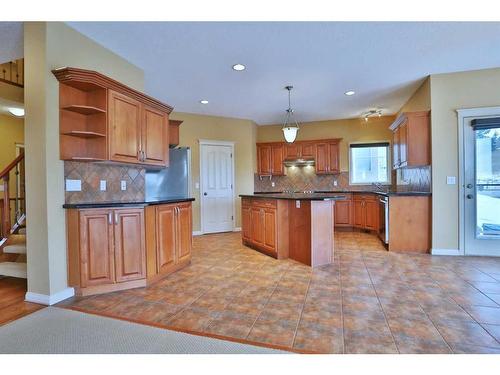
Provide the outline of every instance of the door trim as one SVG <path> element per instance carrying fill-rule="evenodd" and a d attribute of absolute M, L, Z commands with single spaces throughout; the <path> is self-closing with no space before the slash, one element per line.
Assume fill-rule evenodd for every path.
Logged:
<path fill-rule="evenodd" d="M 495 106 L 493 107 L 484 107 L 460 109 L 456 109 L 458 120 L 457 124 L 458 128 L 458 144 L 459 168 L 458 172 L 459 204 L 459 213 L 458 217 L 459 223 L 459 246 L 458 253 L 453 255 L 466 255 L 465 250 L 465 230 L 466 232 L 465 223 L 465 139 L 464 128 L 466 119 L 473 117 L 496 116 L 500 116 L 500 106 Z"/>
<path fill-rule="evenodd" d="M 203 185 L 202 170 L 203 172 L 203 162 L 201 148 L 206 145 L 217 146 L 226 146 L 231 147 L 232 159 L 231 157 L 232 177 L 232 199 L 233 230 L 232 228 L 233 232 L 235 231 L 236 215 L 236 198 L 235 191 L 236 193 L 235 178 L 235 159 L 234 146 L 235 142 L 229 141 L 212 140 L 202 139 L 198 139 L 199 147 L 199 161 L 200 163 L 199 176 L 200 190 L 199 188 L 200 200 L 200 234 L 205 234 L 204 226 L 203 201 L 202 197 Z"/>

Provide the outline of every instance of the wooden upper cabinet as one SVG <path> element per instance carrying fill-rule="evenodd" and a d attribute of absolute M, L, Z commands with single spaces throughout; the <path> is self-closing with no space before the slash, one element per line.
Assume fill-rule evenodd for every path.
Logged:
<path fill-rule="evenodd" d="M 340 172 L 339 161 L 339 140 L 328 140 L 323 142 L 319 142 L 315 144 L 315 168 L 317 174 L 335 174 Z"/>
<path fill-rule="evenodd" d="M 300 146 L 301 146 L 301 148 L 300 157 L 303 158 L 310 159 L 315 157 L 315 155 L 314 142 L 302 142 Z"/>
<path fill-rule="evenodd" d="M 169 146 L 171 147 L 175 147 L 179 145 L 180 143 L 180 125 L 181 125 L 183 121 L 169 119 Z"/>
<path fill-rule="evenodd" d="M 315 169 L 317 174 L 325 174 L 329 172 L 328 158 L 329 156 L 328 148 L 328 144 L 326 143 L 318 143 L 316 144 L 316 148 Z"/>
<path fill-rule="evenodd" d="M 272 169 L 271 160 L 272 156 L 271 147 L 270 145 L 259 145 L 257 146 L 258 156 L 258 173 L 261 175 L 271 175 L 272 173 Z"/>
<path fill-rule="evenodd" d="M 113 161 L 120 162 L 137 163 L 139 160 L 139 155 L 141 144 L 141 105 L 139 101 L 135 100 L 116 92 L 110 91 L 108 109 L 109 107 L 108 122 L 110 151 L 109 159 Z"/>
<path fill-rule="evenodd" d="M 145 238 L 144 227 L 144 209 L 121 209 L 115 211 L 115 228 L 114 232 L 115 248 L 115 259 L 116 281 L 119 282 L 136 280 L 146 278 L 146 272 Z"/>
<path fill-rule="evenodd" d="M 295 142 L 296 143 L 290 143 L 292 144 L 286 143 L 284 144 L 285 154 L 285 159 L 295 159 L 301 157 L 301 147 L 299 143 Z"/>
<path fill-rule="evenodd" d="M 157 263 L 156 265 L 158 273 L 161 273 L 174 265 L 175 261 L 176 239 L 176 227 L 175 223 L 176 219 L 176 211 L 174 205 L 161 205 L 157 207 L 156 229 L 157 247 Z"/>
<path fill-rule="evenodd" d="M 183 203 L 177 205 L 177 262 L 181 262 L 185 260 L 190 259 L 191 255 L 192 245 L 192 216 L 191 203 Z"/>
<path fill-rule="evenodd" d="M 284 167 L 283 163 L 284 159 L 284 148 L 282 144 L 275 144 L 271 146 L 271 174 L 274 175 L 284 175 Z"/>
<path fill-rule="evenodd" d="M 108 161 L 149 165 L 160 167 L 168 166 L 169 125 L 168 116 L 173 108 L 157 100 L 97 72 L 70 67 L 51 71 L 60 82 L 59 96 L 60 120 L 60 159 L 65 160 L 88 161 Z"/>
<path fill-rule="evenodd" d="M 430 124 L 430 111 L 422 111 L 420 112 L 409 112 L 401 113 L 395 121 L 390 127 L 393 132 L 393 168 L 424 166 L 431 164 Z"/>
<path fill-rule="evenodd" d="M 114 267 L 113 236 L 113 228 L 110 219 L 112 212 L 107 209 L 100 209 L 96 210 L 87 210 L 79 212 L 79 227 L 80 259 L 76 260 L 80 263 L 80 286 L 83 287 L 114 283 Z"/>

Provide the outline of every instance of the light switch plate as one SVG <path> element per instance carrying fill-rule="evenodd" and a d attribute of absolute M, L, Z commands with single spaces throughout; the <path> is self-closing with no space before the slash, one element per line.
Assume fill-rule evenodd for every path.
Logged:
<path fill-rule="evenodd" d="M 71 179 L 67 179 L 65 180 L 66 186 L 66 191 L 80 191 L 82 190 L 81 185 L 81 180 Z"/>
<path fill-rule="evenodd" d="M 120 186 L 122 191 L 124 191 L 128 188 L 127 187 L 126 185 L 127 185 L 125 180 L 121 180 L 121 184 Z"/>
<path fill-rule="evenodd" d="M 106 191 L 107 187 L 107 185 L 106 180 L 100 180 L 100 191 Z"/>
<path fill-rule="evenodd" d="M 450 185 L 455 185 L 456 183 L 456 177 L 454 176 L 447 176 L 447 184 Z"/>
<path fill-rule="evenodd" d="M 300 200 L 296 200 L 296 208 L 300 208 L 301 207 L 301 203 Z"/>

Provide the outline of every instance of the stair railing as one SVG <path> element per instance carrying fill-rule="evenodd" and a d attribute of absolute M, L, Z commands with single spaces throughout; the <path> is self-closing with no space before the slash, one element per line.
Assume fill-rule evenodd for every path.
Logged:
<path fill-rule="evenodd" d="M 24 151 L 9 164 L 9 165 L 0 172 L 0 179 L 3 184 L 3 202 L 1 212 L 1 221 L 0 242 L 6 239 L 10 233 L 11 233 L 21 225 L 25 218 L 24 205 Z M 15 172 L 16 185 L 15 192 L 15 197 L 10 197 L 10 173 L 13 169 Z M 15 215 L 14 217 L 15 223 L 12 227 L 11 205 L 11 201 L 14 201 L 15 209 Z"/>

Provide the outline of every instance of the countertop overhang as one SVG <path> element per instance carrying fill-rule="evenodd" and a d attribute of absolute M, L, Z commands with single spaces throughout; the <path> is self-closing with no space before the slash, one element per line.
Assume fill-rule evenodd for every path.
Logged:
<path fill-rule="evenodd" d="M 130 202 L 97 202 L 75 203 L 67 203 L 63 205 L 63 208 L 68 209 L 75 209 L 98 208 L 121 208 L 142 206 L 142 207 L 154 205 L 174 203 L 190 202 L 195 200 L 195 198 L 189 198 L 173 197 L 169 198 L 150 200 Z"/>

